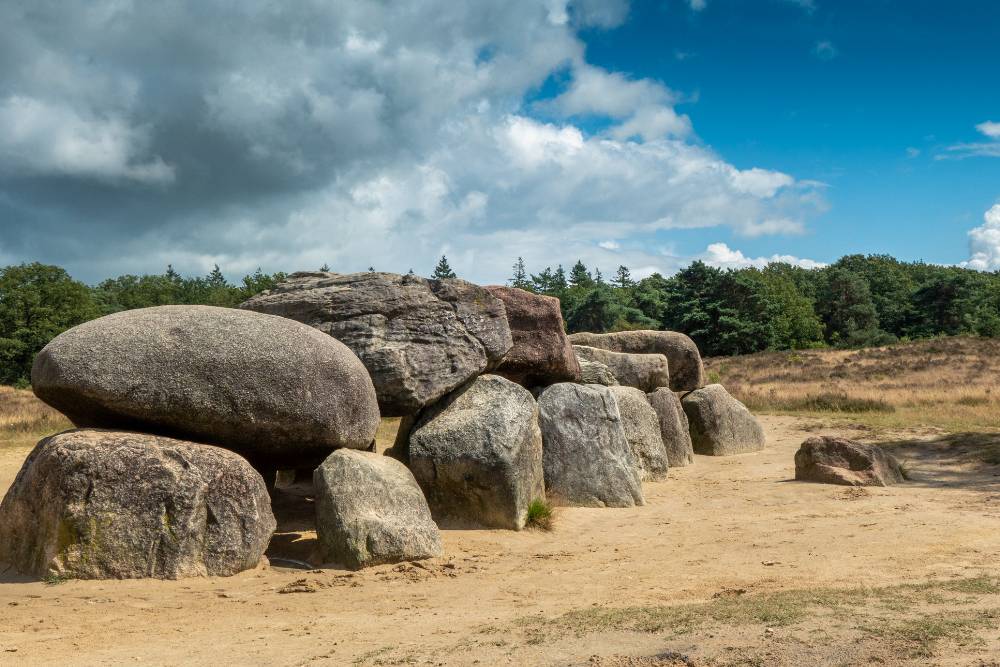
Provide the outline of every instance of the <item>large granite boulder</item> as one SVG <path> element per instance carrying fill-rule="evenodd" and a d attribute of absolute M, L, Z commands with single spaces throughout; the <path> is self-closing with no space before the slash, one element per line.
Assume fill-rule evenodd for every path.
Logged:
<path fill-rule="evenodd" d="M 483 288 L 459 279 L 430 280 L 411 275 L 372 272 L 342 275 L 334 273 L 294 273 L 273 289 L 262 293 L 241 304 L 241 308 L 285 317 L 308 324 L 344 343 L 361 359 L 373 379 L 382 416 L 402 416 L 414 414 L 472 378 L 496 366 L 513 345 L 503 303 Z"/>
<path fill-rule="evenodd" d="M 609 388 L 617 402 L 622 424 L 627 440 L 640 467 L 640 475 L 643 480 L 655 481 L 664 479 L 667 475 L 669 465 L 667 452 L 662 439 L 659 420 L 646 395 L 642 390 L 624 386 L 613 386 Z"/>
<path fill-rule="evenodd" d="M 761 425 L 745 406 L 729 394 L 721 384 L 712 384 L 685 395 L 682 400 L 682 405 L 689 422 L 693 448 L 695 453 L 707 455 L 723 456 L 758 451 L 765 447 L 765 436 Z"/>
<path fill-rule="evenodd" d="M 804 441 L 795 455 L 795 478 L 799 480 L 854 486 L 887 486 L 904 482 L 906 478 L 903 468 L 895 458 L 880 447 L 831 436 L 817 436 Z"/>
<path fill-rule="evenodd" d="M 314 472 L 316 526 L 320 555 L 324 562 L 336 562 L 353 569 L 381 564 L 418 560 L 438 556 L 443 552 L 440 533 L 434 522 L 423 494 L 412 474 L 402 463 L 392 458 L 374 453 L 343 449 L 332 453 Z"/>
<path fill-rule="evenodd" d="M 408 452 L 410 467 L 424 491 L 436 519 L 458 525 L 473 525 L 519 530 L 525 526 L 530 502 L 545 497 L 542 457 L 542 442 L 536 402 L 528 390 L 504 378 L 494 375 L 483 375 L 425 411 L 410 432 Z"/>
<path fill-rule="evenodd" d="M 560 383 L 546 388 L 539 398 L 539 419 L 543 440 L 543 458 L 546 489 L 550 499 L 559 504 L 600 507 L 626 507 L 644 504 L 641 483 L 640 467 L 626 437 L 616 399 L 607 386 Z"/>
<path fill-rule="evenodd" d="M 578 358 L 581 370 L 581 377 L 579 382 L 582 384 L 598 384 L 606 386 L 615 386 L 619 384 L 608 366 L 599 362 L 590 361 Z"/>
<path fill-rule="evenodd" d="M 693 464 L 694 456 L 689 422 L 678 396 L 668 388 L 661 388 L 648 394 L 647 397 L 659 420 L 661 438 L 665 447 L 670 467 L 681 467 Z"/>
<path fill-rule="evenodd" d="M 538 295 L 521 289 L 501 286 L 490 286 L 486 289 L 504 303 L 513 338 L 514 345 L 494 372 L 527 387 L 553 384 L 559 382 L 574 382 L 580 379 L 581 371 L 577 358 L 565 333 L 559 300 L 553 297 Z"/>
<path fill-rule="evenodd" d="M 229 576 L 258 565 L 276 526 L 263 478 L 240 456 L 221 448 L 131 432 L 96 430 L 71 430 L 42 440 L 29 455 L 0 506 L 0 559 L 24 574 L 41 577 L 49 575 L 91 579 L 124 578 L 175 578 L 197 576 Z"/>
<path fill-rule="evenodd" d="M 211 443 L 234 450 L 261 468 L 315 466 L 336 448 L 367 448 L 373 440 L 380 418 L 373 385 L 363 364 L 347 347 L 316 330 L 292 320 L 233 309 L 202 306 L 165 306 L 121 312 L 84 323 L 56 337 L 37 356 L 31 373 L 34 393 L 78 426 L 135 430 Z"/>
<path fill-rule="evenodd" d="M 667 357 L 670 375 L 670 388 L 676 391 L 690 391 L 705 386 L 705 376 L 702 360 L 698 349 L 694 342 L 685 334 L 668 331 L 638 330 L 602 334 L 588 333 L 577 333 L 569 336 L 573 344 L 594 347 L 619 352 L 643 354 L 662 354 Z"/>
<path fill-rule="evenodd" d="M 620 385 L 636 388 L 644 392 L 650 392 L 661 387 L 668 387 L 670 380 L 667 358 L 661 354 L 642 354 L 617 352 L 581 345 L 574 345 L 573 348 L 579 359 L 604 364 L 609 368 Z"/>

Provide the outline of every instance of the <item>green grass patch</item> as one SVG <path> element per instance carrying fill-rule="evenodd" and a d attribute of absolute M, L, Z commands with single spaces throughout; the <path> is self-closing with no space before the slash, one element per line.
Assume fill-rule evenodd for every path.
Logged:
<path fill-rule="evenodd" d="M 529 504 L 527 517 L 526 526 L 533 529 L 548 531 L 552 529 L 554 518 L 554 511 L 551 505 L 543 499 L 535 499 Z"/>

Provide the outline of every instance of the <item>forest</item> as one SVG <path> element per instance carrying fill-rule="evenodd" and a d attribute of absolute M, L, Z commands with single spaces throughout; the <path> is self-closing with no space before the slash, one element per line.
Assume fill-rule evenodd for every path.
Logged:
<path fill-rule="evenodd" d="M 898 260 L 888 255 L 849 255 L 821 269 L 808 269 L 777 262 L 762 268 L 719 269 L 697 260 L 670 277 L 654 274 L 636 281 L 623 265 L 610 278 L 578 261 L 567 271 L 561 265 L 531 273 L 521 258 L 514 263 L 508 285 L 559 298 L 568 331 L 611 331 L 631 329 L 663 329 L 684 332 L 693 338 L 705 356 L 725 356 L 772 350 L 830 347 L 858 348 L 947 335 L 1000 336 L 1000 273 Z M 91 286 L 74 279 L 61 267 L 37 263 L 0 267 L 0 384 L 26 385 L 35 354 L 53 337 L 77 324 L 118 311 L 166 304 L 199 304 L 232 307 L 281 281 L 286 274 L 255 272 L 232 284 L 217 265 L 207 276 L 183 276 L 170 267 L 162 275 L 122 275 Z M 457 277 L 443 256 L 430 277 L 437 279 Z"/>

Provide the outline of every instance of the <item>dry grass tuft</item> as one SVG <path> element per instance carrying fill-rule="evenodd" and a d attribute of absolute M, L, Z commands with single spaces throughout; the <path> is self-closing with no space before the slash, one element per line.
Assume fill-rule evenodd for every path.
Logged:
<path fill-rule="evenodd" d="M 22 390 L 0 385 L 0 446 L 34 439 L 43 435 L 63 430 L 71 426 L 65 417 L 36 398 L 30 390 Z"/>
<path fill-rule="evenodd" d="M 725 385 L 731 393 L 757 412 L 819 416 L 843 416 L 872 426 L 893 428 L 915 426 L 938 427 L 952 432 L 967 431 L 1000 430 L 1000 340 L 962 337 L 951 337 L 854 351 L 842 350 L 817 350 L 762 353 L 737 357 L 706 359 L 708 374 Z"/>

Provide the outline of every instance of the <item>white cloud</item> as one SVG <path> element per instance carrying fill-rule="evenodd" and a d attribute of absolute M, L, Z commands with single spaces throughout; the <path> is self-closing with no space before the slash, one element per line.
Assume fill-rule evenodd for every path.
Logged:
<path fill-rule="evenodd" d="M 701 11 L 705 9 L 707 5 L 707 0 L 688 0 L 688 4 L 693 11 Z"/>
<path fill-rule="evenodd" d="M 1000 270 L 1000 204 L 996 204 L 984 214 L 984 224 L 969 231 L 970 260 L 960 263 L 963 267 L 986 271 Z"/>
<path fill-rule="evenodd" d="M 835 58 L 840 53 L 832 42 L 828 40 L 822 40 L 815 43 L 813 50 L 813 54 L 822 61 L 829 61 Z"/>
<path fill-rule="evenodd" d="M 991 141 L 983 142 L 959 143 L 947 147 L 945 152 L 935 156 L 935 160 L 956 159 L 963 159 L 971 157 L 1000 157 L 1000 122 L 986 121 L 975 126 L 977 130 Z"/>
<path fill-rule="evenodd" d="M 761 167 L 738 168 L 696 138 L 690 118 L 674 110 L 682 98 L 661 81 L 632 77 L 588 63 L 579 27 L 609 28 L 626 19 L 628 4 L 598 0 L 508 0 L 470 5 L 440 0 L 413 2 L 405 12 L 379 1 L 272 4 L 265 0 L 140 3 L 94 0 L 88 3 L 39 3 L 28 13 L 0 3 L 0 80 L 0 219 L 14 227 L 3 243 L 8 256 L 31 259 L 39 251 L 87 280 L 118 273 L 162 270 L 168 261 L 184 272 L 205 271 L 215 262 L 232 275 L 259 267 L 272 271 L 315 268 L 326 262 L 342 271 L 378 268 L 428 272 L 444 246 L 459 274 L 484 282 L 504 280 L 518 254 L 533 268 L 581 259 L 608 272 L 620 264 L 668 273 L 686 261 L 672 247 L 680 235 L 669 231 L 721 227 L 745 237 L 802 233 L 809 218 L 825 207 L 820 185 Z M 569 85 L 540 106 L 531 102 L 546 81 L 560 81 L 569 72 Z M 45 205 L 22 194 L 21 181 L 30 176 Z M 164 185 L 154 201 L 138 186 Z M 86 237 L 81 236 L 82 202 L 87 209 Z M 587 132 L 592 116 L 604 130 Z"/>
<path fill-rule="evenodd" d="M 976 125 L 976 129 L 987 137 L 994 139 L 1000 139 L 1000 122 L 987 121 Z"/>
<path fill-rule="evenodd" d="M 710 244 L 699 258 L 707 264 L 721 268 L 738 268 L 755 267 L 762 268 L 772 263 L 785 263 L 810 269 L 823 267 L 827 264 L 809 259 L 800 258 L 790 255 L 775 254 L 769 257 L 749 258 L 742 251 L 730 248 L 727 244 L 719 242 Z"/>
<path fill-rule="evenodd" d="M 74 176 L 113 182 L 123 180 L 162 185 L 174 182 L 174 168 L 157 156 L 144 155 L 147 137 L 143 129 L 130 126 L 125 120 L 114 116 L 102 117 L 86 116 L 73 109 L 22 96 L 10 96 L 0 102 L 0 127 L 5 128 L 0 135 L 0 169 L 25 171 L 43 174 Z"/>

